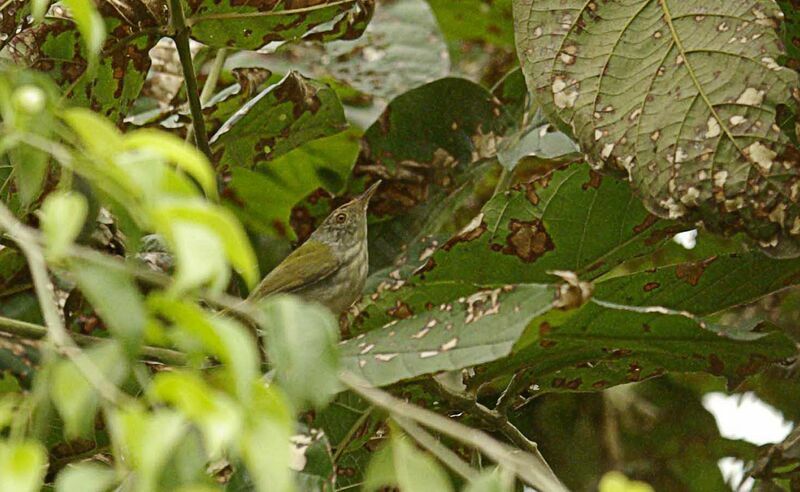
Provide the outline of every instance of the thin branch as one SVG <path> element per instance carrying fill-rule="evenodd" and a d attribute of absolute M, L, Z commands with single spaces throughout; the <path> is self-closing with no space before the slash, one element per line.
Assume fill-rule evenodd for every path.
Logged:
<path fill-rule="evenodd" d="M 36 340 L 45 338 L 48 333 L 47 327 L 14 319 L 0 316 L 0 331 L 23 338 Z M 141 354 L 145 359 L 164 363 L 165 364 L 178 366 L 186 364 L 186 355 L 181 352 L 165 348 L 149 346 L 142 346 L 140 349 Z M 108 340 L 108 339 L 76 333 L 72 333 L 71 336 L 79 346 L 89 346 Z"/>
<path fill-rule="evenodd" d="M 213 95 L 227 55 L 227 49 L 225 48 L 218 49 L 212 66 L 209 71 L 208 76 L 205 81 L 201 92 L 199 98 L 201 109 L 204 108 Z M 189 142 L 194 138 L 194 132 L 193 127 L 188 127 L 186 134 L 186 141 Z"/>
<path fill-rule="evenodd" d="M 201 107 L 205 106 L 212 96 L 215 89 L 226 59 L 228 51 L 226 48 L 221 48 L 216 51 L 215 59 L 206 79 L 200 96 Z"/>
<path fill-rule="evenodd" d="M 197 146 L 211 161 L 212 157 L 201 107 L 196 76 L 193 65 L 189 39 L 189 32 L 180 0 L 170 0 L 171 24 L 174 30 L 173 38 L 180 58 L 187 94 Z"/>
<path fill-rule="evenodd" d="M 536 443 L 530 440 L 510 422 L 506 416 L 497 411 L 488 408 L 472 398 L 452 391 L 437 381 L 432 380 L 431 383 L 440 394 L 449 401 L 457 406 L 461 409 L 471 414 L 493 427 L 497 428 L 513 443 L 518 447 L 534 455 L 543 463 L 547 466 L 550 473 L 554 473 L 549 468 L 540 452 Z"/>
<path fill-rule="evenodd" d="M 501 173 L 499 177 L 492 196 L 494 197 L 498 195 L 507 191 L 513 180 L 513 172 L 511 171 L 505 166 L 501 164 Z"/>
<path fill-rule="evenodd" d="M 132 399 L 108 380 L 96 366 L 81 350 L 70 337 L 62 321 L 54 293 L 54 288 L 49 276 L 44 256 L 35 235 L 32 230 L 21 223 L 16 218 L 4 204 L 0 203 L 0 228 L 4 229 L 17 244 L 26 258 L 42 313 L 48 329 L 47 340 L 52 343 L 56 350 L 66 356 L 105 400 L 119 405 Z"/>
<path fill-rule="evenodd" d="M 393 417 L 393 419 L 402 430 L 438 458 L 443 463 L 467 481 L 472 481 L 476 479 L 478 474 L 464 461 L 454 452 L 417 424 L 412 420 L 401 417 Z"/>
<path fill-rule="evenodd" d="M 501 443 L 482 431 L 467 426 L 431 411 L 400 400 L 381 390 L 374 388 L 356 376 L 349 373 L 342 373 L 339 378 L 345 386 L 371 403 L 388 411 L 393 415 L 410 419 L 445 435 L 476 448 L 491 459 L 514 473 L 524 481 L 542 492 L 562 492 L 568 490 L 557 478 L 540 454 L 533 455 Z"/>
<path fill-rule="evenodd" d="M 347 433 L 336 446 L 331 461 L 335 464 L 341 456 L 359 430 L 369 418 L 374 408 L 371 406 L 364 411 L 350 428 Z"/>
<path fill-rule="evenodd" d="M 67 254 L 70 258 L 83 260 L 110 269 L 126 273 L 147 284 L 167 289 L 172 285 L 173 280 L 170 276 L 114 256 L 107 255 L 87 247 L 74 244 L 67 250 Z M 256 324 L 263 324 L 263 314 L 245 299 L 224 294 L 207 294 L 199 294 L 200 299 L 213 307 L 226 310 L 247 321 Z M 42 238 L 38 232 L 29 228 L 29 234 L 37 244 L 43 244 Z"/>
<path fill-rule="evenodd" d="M 499 397 L 495 405 L 495 411 L 505 415 L 508 409 L 519 395 L 525 388 L 527 384 L 524 378 L 524 370 L 521 370 L 514 373 L 505 389 Z"/>

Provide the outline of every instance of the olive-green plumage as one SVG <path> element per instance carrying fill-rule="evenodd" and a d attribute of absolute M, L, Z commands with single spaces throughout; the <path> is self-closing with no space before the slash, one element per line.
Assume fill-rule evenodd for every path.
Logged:
<path fill-rule="evenodd" d="M 367 231 L 367 207 L 370 199 L 379 185 L 379 180 L 358 197 L 333 211 L 311 235 L 308 240 L 288 256 L 262 280 L 250 295 L 250 299 L 257 299 L 274 293 L 287 292 L 296 294 L 308 300 L 319 302 L 338 314 L 348 309 L 361 294 L 368 272 Z"/>

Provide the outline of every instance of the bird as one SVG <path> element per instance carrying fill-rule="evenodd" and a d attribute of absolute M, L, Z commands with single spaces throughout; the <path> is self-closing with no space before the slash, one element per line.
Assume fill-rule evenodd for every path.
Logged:
<path fill-rule="evenodd" d="M 344 313 L 361 295 L 368 272 L 367 209 L 371 198 L 382 183 L 379 179 L 360 195 L 334 210 L 309 237 L 305 242 L 291 253 L 268 274 L 249 294 L 248 300 L 255 301 L 277 293 L 289 293 L 297 295 L 305 300 L 322 304 L 336 314 Z"/>

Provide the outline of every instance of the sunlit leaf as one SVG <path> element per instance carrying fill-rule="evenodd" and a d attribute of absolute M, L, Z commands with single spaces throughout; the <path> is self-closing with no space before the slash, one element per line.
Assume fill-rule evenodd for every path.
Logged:
<path fill-rule="evenodd" d="M 46 451 L 40 443 L 34 441 L 10 442 L 0 442 L 0 490 L 5 490 L 17 492 L 38 492 L 42 485 L 47 463 Z"/>
<path fill-rule="evenodd" d="M 147 318 L 144 304 L 140 294 L 133 280 L 128 273 L 99 266 L 90 262 L 75 262 L 72 266 L 71 271 L 83 293 L 107 325 L 112 334 L 125 343 L 126 350 L 130 353 L 136 353 L 140 344 Z"/>
<path fill-rule="evenodd" d="M 97 390 L 73 362 L 66 360 L 59 362 L 53 370 L 50 388 L 50 393 L 54 404 L 64 421 L 65 434 L 70 437 L 87 436 L 93 430 L 96 412 L 99 400 Z M 124 353 L 115 342 L 106 342 L 86 351 L 88 358 L 101 376 L 113 384 L 121 382 L 127 373 L 128 367 Z"/>
<path fill-rule="evenodd" d="M 116 480 L 116 475 L 112 469 L 101 465 L 90 463 L 79 463 L 70 465 L 60 472 L 56 480 L 55 487 L 56 492 L 74 492 L 78 490 L 86 492 L 105 492 Z"/>
<path fill-rule="evenodd" d="M 63 0 L 64 5 L 68 8 L 71 15 L 81 34 L 91 56 L 97 55 L 104 42 L 106 33 L 105 30 L 106 27 L 102 17 L 97 10 L 94 3 L 90 0 Z"/>
<path fill-rule="evenodd" d="M 129 133 L 124 138 L 122 147 L 128 149 L 147 149 L 163 156 L 195 179 L 201 185 L 207 196 L 213 198 L 217 197 L 216 179 L 207 158 L 196 148 L 164 132 L 144 129 Z"/>
<path fill-rule="evenodd" d="M 424 490 L 432 492 L 447 492 L 453 490 L 449 477 L 433 458 L 416 449 L 407 438 L 395 430 L 387 446 L 375 455 L 367 471 L 364 484 L 364 490 L 369 492 L 387 487 L 395 486 L 408 491 Z"/>
<path fill-rule="evenodd" d="M 338 376 L 339 363 L 336 343 L 338 336 L 337 322 L 331 314 L 319 305 L 305 303 L 294 297 L 286 296 L 269 297 L 263 304 L 263 311 L 266 317 L 266 324 L 263 328 L 266 339 L 267 355 L 276 372 L 276 379 L 298 407 L 310 405 L 319 408 L 325 406 L 339 389 Z"/>
<path fill-rule="evenodd" d="M 55 259 L 62 257 L 80 232 L 86 219 L 88 208 L 86 200 L 81 194 L 67 192 L 50 194 L 42 205 L 40 220 L 43 233 L 47 242 L 49 256 Z"/>
<path fill-rule="evenodd" d="M 226 447 L 238 437 L 242 424 L 242 415 L 234 402 L 223 393 L 213 390 L 197 375 L 189 372 L 166 372 L 157 375 L 151 387 L 154 396 L 160 400 L 167 402 L 173 405 L 186 415 L 188 419 L 196 423 L 202 431 L 208 453 L 213 457 L 219 457 Z"/>

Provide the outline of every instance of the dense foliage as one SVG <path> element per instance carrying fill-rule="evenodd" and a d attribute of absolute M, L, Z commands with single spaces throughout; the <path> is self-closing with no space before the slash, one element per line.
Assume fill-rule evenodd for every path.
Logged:
<path fill-rule="evenodd" d="M 722 436 L 700 401 L 708 391 L 754 392 L 793 422 L 800 420 L 797 360 L 800 269 L 800 6 L 796 0 L 463 0 L 60 0 L 5 0 L 0 9 L 0 491 L 331 491 L 393 487 L 406 491 L 597 490 L 730 490 L 716 464 L 723 457 L 739 458 L 760 490 L 797 490 L 800 486 L 797 430 L 782 443 L 762 448 Z M 341 316 L 287 294 L 243 301 L 260 278 L 308 236 L 329 212 L 379 179 L 383 181 L 369 208 L 370 275 L 362 299 Z M 695 248 L 686 249 L 672 240 L 677 233 L 698 229 Z"/>

